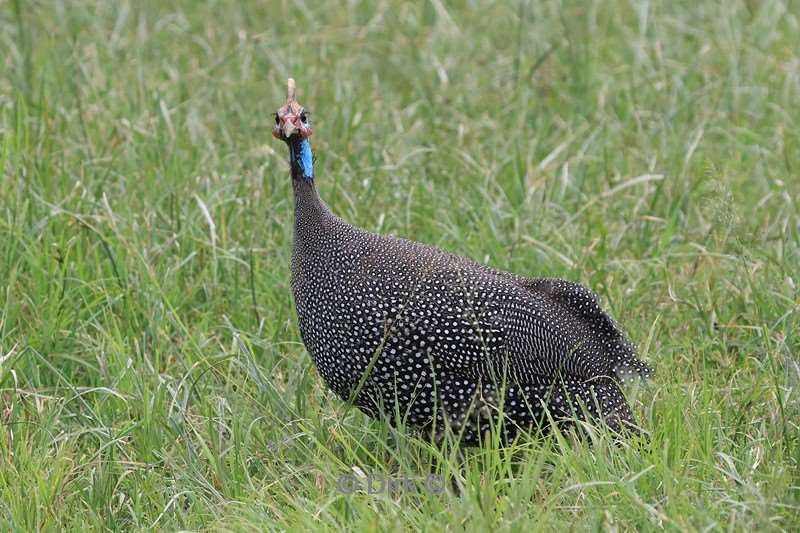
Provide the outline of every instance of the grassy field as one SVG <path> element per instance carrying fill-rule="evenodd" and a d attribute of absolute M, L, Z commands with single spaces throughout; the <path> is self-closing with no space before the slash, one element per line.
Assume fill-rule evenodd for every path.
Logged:
<path fill-rule="evenodd" d="M 635 0 L 483 2 L 293 2 L 0 0 L 0 529 L 5 530 L 370 530 L 630 530 L 763 531 L 800 529 L 800 340 L 800 208 L 800 4 L 787 0 L 712 2 Z M 592 446 L 561 437 L 468 451 L 462 475 L 452 452 L 351 409 L 325 389 L 299 339 L 289 285 L 293 208 L 284 146 L 271 138 L 272 113 L 283 102 L 286 77 L 297 78 L 300 100 L 313 112 L 318 188 L 332 209 L 358 226 L 424 241 L 520 274 L 564 277 L 592 286 L 655 367 L 656 376 L 635 398 L 635 411 L 650 441 L 614 447 L 601 431 Z M 429 474 L 465 476 L 465 490 L 366 494 L 351 487 L 368 475 L 420 480 Z"/>

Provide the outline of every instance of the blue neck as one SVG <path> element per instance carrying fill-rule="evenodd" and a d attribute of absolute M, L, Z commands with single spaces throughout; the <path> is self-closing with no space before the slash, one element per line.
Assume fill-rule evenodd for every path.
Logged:
<path fill-rule="evenodd" d="M 298 178 L 302 178 L 306 180 L 313 181 L 314 177 L 313 162 L 313 157 L 309 141 L 305 138 L 295 141 L 289 141 L 290 153 L 290 164 L 292 168 L 292 176 Z"/>

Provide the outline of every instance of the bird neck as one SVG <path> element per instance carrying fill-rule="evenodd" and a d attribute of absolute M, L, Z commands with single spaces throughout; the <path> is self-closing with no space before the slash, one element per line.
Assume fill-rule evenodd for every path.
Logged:
<path fill-rule="evenodd" d="M 291 170 L 293 180 L 301 180 L 314 182 L 313 156 L 310 144 L 307 138 L 298 138 L 289 139 L 287 142 L 289 149 L 289 159 Z"/>
<path fill-rule="evenodd" d="M 298 223 L 302 219 L 312 221 L 319 219 L 329 211 L 320 197 L 317 191 L 313 180 L 305 179 L 293 179 L 293 186 L 295 202 L 295 212 Z"/>
<path fill-rule="evenodd" d="M 303 218 L 311 220 L 321 217 L 326 209 L 316 190 L 314 182 L 313 157 L 308 139 L 299 137 L 294 137 L 287 140 L 289 151 L 289 159 L 295 199 L 295 208 L 297 219 Z"/>
<path fill-rule="evenodd" d="M 293 247 L 292 258 L 292 270 L 294 278 L 306 268 L 312 268 L 320 254 L 324 250 L 326 243 L 332 236 L 331 232 L 335 231 L 337 218 L 328 208 L 319 196 L 313 180 L 299 179 L 292 179 L 295 203 Z"/>

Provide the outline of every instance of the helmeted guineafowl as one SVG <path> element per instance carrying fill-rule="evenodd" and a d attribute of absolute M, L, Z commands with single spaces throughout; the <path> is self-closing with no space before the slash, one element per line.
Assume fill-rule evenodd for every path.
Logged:
<path fill-rule="evenodd" d="M 477 444 L 502 411 L 503 436 L 510 438 L 521 428 L 546 427 L 548 411 L 553 420 L 600 419 L 613 429 L 635 428 L 633 416 L 618 384 L 651 373 L 613 319 L 600 308 L 596 295 L 581 285 L 561 279 L 532 279 L 500 271 L 430 246 L 393 237 L 374 234 L 352 226 L 329 210 L 317 192 L 309 139 L 313 132 L 306 112 L 296 99 L 294 80 L 288 80 L 288 102 L 276 112 L 273 135 L 288 144 L 295 203 L 295 223 L 291 281 L 302 339 L 325 382 L 343 399 L 351 399 L 368 414 L 386 413 L 404 418 L 408 425 L 425 430 L 451 428 L 465 445 Z"/>

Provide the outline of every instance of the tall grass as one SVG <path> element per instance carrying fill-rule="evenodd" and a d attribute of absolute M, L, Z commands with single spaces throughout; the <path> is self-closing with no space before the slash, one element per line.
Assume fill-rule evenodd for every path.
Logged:
<path fill-rule="evenodd" d="M 798 360 L 800 140 L 800 5 L 788 0 L 710 2 L 626 0 L 483 2 L 258 2 L 0 1 L 0 509 L 0 530 L 160 529 L 257 530 L 581 530 L 796 530 L 800 525 Z M 288 283 L 293 209 L 284 148 L 270 137 L 271 114 L 281 102 L 287 76 L 297 77 L 301 100 L 313 113 L 319 189 L 331 208 L 358 226 L 428 242 L 520 274 L 564 277 L 592 286 L 653 364 L 657 376 L 635 399 L 636 416 L 650 433 L 649 441 L 615 446 L 600 434 L 591 446 L 557 435 L 503 449 L 494 444 L 467 452 L 462 466 L 456 453 L 362 415 L 327 392 L 300 342 Z M 432 473 L 464 480 L 462 493 L 346 493 L 339 485 L 345 475 L 363 484 L 370 474 L 419 480 Z"/>

